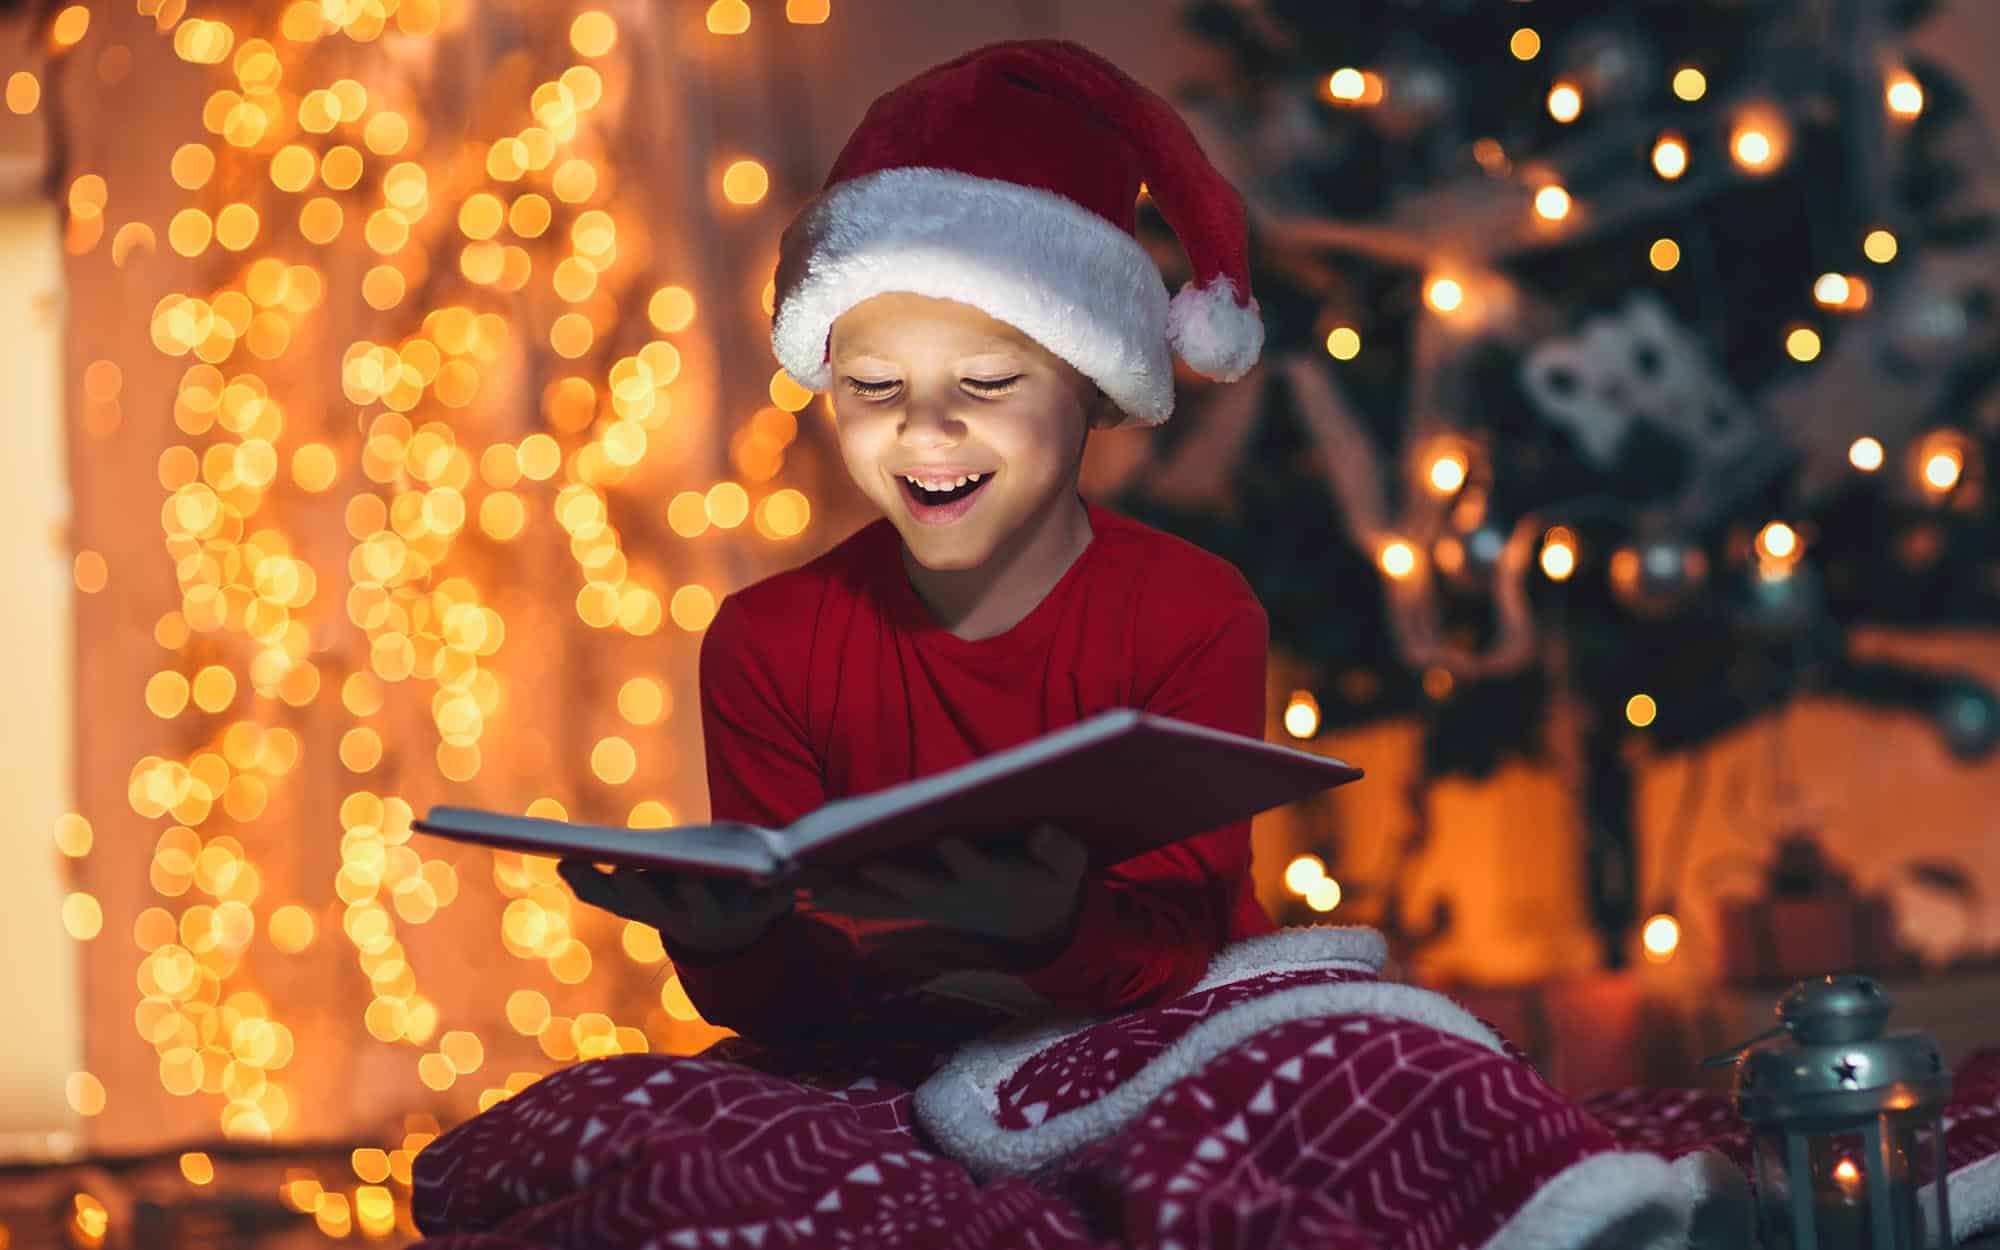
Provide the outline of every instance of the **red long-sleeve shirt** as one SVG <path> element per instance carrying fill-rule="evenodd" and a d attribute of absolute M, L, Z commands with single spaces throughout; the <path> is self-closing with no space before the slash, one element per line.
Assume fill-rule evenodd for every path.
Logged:
<path fill-rule="evenodd" d="M 1093 537 L 1082 555 L 1024 620 L 997 636 L 968 642 L 938 625 L 907 579 L 898 534 L 886 520 L 871 523 L 821 557 L 725 597 L 701 645 L 700 694 L 712 818 L 782 827 L 827 801 L 935 773 L 1113 708 L 1131 707 L 1253 736 L 1262 734 L 1268 625 L 1265 612 L 1235 567 L 1188 542 L 1086 502 Z M 1190 987 L 1222 944 L 1272 929 L 1251 887 L 1248 820 L 1088 874 L 1074 928 L 1061 951 L 1034 969 L 934 928 L 913 933 L 909 925 L 856 919 L 802 907 L 780 919 L 752 947 L 707 962 L 676 951 L 681 980 L 703 1017 L 760 1042 L 782 1044 L 863 1014 L 871 1002 L 970 963 L 1004 968 L 1052 1006 L 1087 1011 L 1114 1010 L 1168 997 Z"/>

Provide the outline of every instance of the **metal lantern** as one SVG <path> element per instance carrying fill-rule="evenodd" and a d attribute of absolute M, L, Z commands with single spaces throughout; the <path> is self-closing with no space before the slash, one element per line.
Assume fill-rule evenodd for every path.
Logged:
<path fill-rule="evenodd" d="M 1734 1100 L 1752 1133 L 1760 1240 L 1765 1250 L 1923 1250 L 1928 1244 L 1951 1248 L 1942 1111 L 1951 1093 L 1951 1078 L 1934 1038 L 1918 1031 L 1884 1032 L 1892 1001 L 1877 982 L 1860 976 L 1829 976 L 1795 985 L 1776 1005 L 1780 1026 L 1752 1042 L 1738 1057 Z M 1925 1203 L 1917 1163 L 1928 1155 L 1933 1188 Z M 1754 1044 L 1782 1034 L 1789 1036 L 1767 1047 Z"/>

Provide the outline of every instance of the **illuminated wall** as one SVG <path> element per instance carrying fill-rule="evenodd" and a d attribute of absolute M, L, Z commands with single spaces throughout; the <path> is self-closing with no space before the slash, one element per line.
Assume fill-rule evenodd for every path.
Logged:
<path fill-rule="evenodd" d="M 769 278 L 778 229 L 800 197 L 773 186 L 760 95 L 774 47 L 809 48 L 824 8 L 760 11 L 758 39 L 744 37 L 744 6 L 306 3 L 254 7 L 242 18 L 150 2 L 61 10 L 35 69 L 10 71 L 9 108 L 62 134 L 68 278 L 74 290 L 68 370 L 80 669 L 76 806 L 57 827 L 77 901 L 63 913 L 82 956 L 87 1048 L 71 1097 L 98 1148 L 154 1147 L 211 1137 L 342 1138 L 385 1146 L 392 1173 L 407 1169 L 409 1124 L 451 1123 L 579 1055 L 699 1048 L 717 1033 L 695 1019 L 652 934 L 576 908 L 548 865 L 410 837 L 410 814 L 440 800 L 649 825 L 706 815 L 693 678 L 699 637 L 724 589 L 796 561 L 852 518 L 824 499 L 823 416 L 769 362 Z"/>
<path fill-rule="evenodd" d="M 59 861 L 47 838 L 71 803 L 71 580 L 62 438 L 61 370 L 62 284 L 59 220 L 51 207 L 31 199 L 0 205 L 0 322 L 11 329 L 0 345 L 0 369 L 11 383 L 6 456 L 0 456 L 0 530 L 16 538 L 0 546 L 0 582 L 9 588 L 9 607 L 0 617 L 0 702 L 10 713 L 0 724 L 0 792 L 8 796 L 8 819 L 0 834 L 9 871 L 0 875 L 0 950 L 15 952 L 6 981 L 15 1003 L 34 1004 L 33 1011 L 10 1011 L 5 1065 L 0 1067 L 0 1154 L 31 1156 L 64 1150 L 77 1124 L 64 1095 L 81 1061 L 83 1017 L 77 991 L 77 951 L 59 935 L 65 917 Z M 93 924 L 86 902 L 72 904 L 71 924 Z M 81 1083 L 69 1094 L 87 1103 L 94 1091 Z M 74 574 L 88 580 L 96 571 L 86 561 Z"/>

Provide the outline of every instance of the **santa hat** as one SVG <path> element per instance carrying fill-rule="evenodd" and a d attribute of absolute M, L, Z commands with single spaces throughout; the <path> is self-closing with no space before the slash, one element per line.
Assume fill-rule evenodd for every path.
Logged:
<path fill-rule="evenodd" d="M 904 292 L 968 303 L 1023 332 L 1090 378 L 1135 422 L 1156 425 L 1173 411 L 1172 351 L 1197 372 L 1227 382 L 1246 374 L 1264 342 L 1262 321 L 1250 290 L 1244 205 L 1170 105 L 1101 57 L 1072 42 L 1022 41 L 989 45 L 931 69 L 875 100 L 837 159 L 822 190 L 802 209 L 783 236 L 777 270 L 773 343 L 778 358 L 792 378 L 815 390 L 829 389 L 828 335 L 840 314 L 877 294 Z M 1136 237 L 1136 202 L 1143 186 L 1181 241 L 1195 275 L 1169 302 L 1160 272 Z"/>

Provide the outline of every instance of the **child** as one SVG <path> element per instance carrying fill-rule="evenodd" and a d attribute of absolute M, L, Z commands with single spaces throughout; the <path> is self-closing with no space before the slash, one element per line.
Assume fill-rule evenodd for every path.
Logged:
<path fill-rule="evenodd" d="M 792 376 L 831 395 L 847 471 L 884 516 L 814 561 L 726 597 L 705 637 L 699 671 L 712 818 L 783 826 L 827 801 L 943 770 L 1113 707 L 1128 706 L 1260 737 L 1264 727 L 1266 616 L 1240 574 L 1220 558 L 1082 500 L 1076 482 L 1090 429 L 1165 420 L 1174 402 L 1170 346 L 1190 365 L 1222 380 L 1241 377 L 1261 349 L 1262 327 L 1249 291 L 1242 206 L 1169 106 L 1104 60 L 1070 43 L 1040 42 L 990 46 L 935 68 L 876 101 L 838 159 L 825 187 L 785 232 L 779 256 L 774 346 Z M 727 894 L 693 879 L 564 865 L 582 899 L 658 927 L 690 997 L 706 1019 L 774 1047 L 842 1034 L 893 1036 L 938 1012 L 925 990 L 959 989 L 1017 1010 L 1114 1011 L 1184 992 L 1223 944 L 1272 929 L 1251 890 L 1248 821 L 1088 874 L 1083 830 L 1034 829 L 1007 848 L 941 843 L 929 867 L 884 863 L 810 889 Z M 1197 276 L 1170 304 L 1156 268 L 1132 233 L 1142 185 L 1180 235 Z"/>
<path fill-rule="evenodd" d="M 1541 1082 L 1488 1027 L 1436 994 L 1379 980 L 1384 944 L 1372 931 L 1325 926 L 1275 932 L 1250 892 L 1247 821 L 1093 873 L 1084 870 L 1088 830 L 1034 831 L 999 851 L 944 842 L 930 868 L 882 863 L 809 889 L 727 897 L 695 882 L 565 867 L 583 898 L 659 927 L 696 1006 L 742 1035 L 693 1059 L 624 1054 L 572 1065 L 445 1133 L 414 1161 L 413 1214 L 432 1250 L 831 1246 L 910 1250 L 1364 1250 L 1392 1245 L 1592 1250 L 1686 1245 L 1697 1218 L 1724 1245 L 1744 1222 L 1743 1174 L 1711 1151 L 1666 1158 L 1623 1147 L 1604 1126 Z M 1240 576 L 1222 560 L 1081 500 L 1076 476 L 1089 429 L 1166 418 L 1173 398 L 1168 352 L 1221 379 L 1246 371 L 1262 344 L 1245 277 L 1242 209 L 1168 108 L 1099 59 L 1067 43 L 990 47 L 933 70 L 878 101 L 782 244 L 775 339 L 781 362 L 799 381 L 831 390 L 847 469 L 885 516 L 815 560 L 725 599 L 702 648 L 702 708 L 714 816 L 784 824 L 828 800 L 934 772 L 1115 706 L 1134 706 L 1254 736 L 1262 732 L 1266 618 Z M 1141 176 L 1189 252 L 1197 278 L 1171 302 L 1130 231 Z M 962 1042 L 994 1021 L 942 1009 L 977 996 L 1056 1016 Z M 1659 1139 L 1705 1144 L 1708 1121 L 1675 1103 Z"/>

